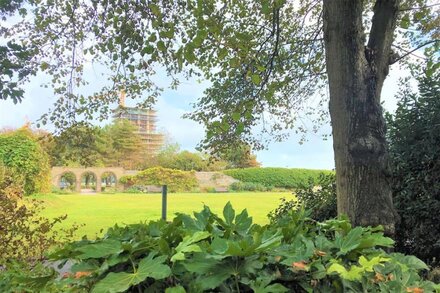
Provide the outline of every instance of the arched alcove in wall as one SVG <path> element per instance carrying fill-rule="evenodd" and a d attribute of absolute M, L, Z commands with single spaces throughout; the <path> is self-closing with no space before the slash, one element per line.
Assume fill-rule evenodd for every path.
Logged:
<path fill-rule="evenodd" d="M 57 187 L 63 190 L 66 190 L 75 191 L 76 187 L 76 176 L 73 172 L 69 171 L 66 171 L 60 175 Z"/>
<path fill-rule="evenodd" d="M 92 192 L 96 192 L 97 184 L 97 177 L 95 173 L 90 171 L 88 171 L 81 174 L 81 176 L 80 181 L 81 179 L 81 189 L 80 191 L 85 193 Z"/>

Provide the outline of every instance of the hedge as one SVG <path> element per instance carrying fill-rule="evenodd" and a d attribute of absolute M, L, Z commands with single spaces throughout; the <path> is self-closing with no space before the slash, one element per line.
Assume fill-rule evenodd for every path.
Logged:
<path fill-rule="evenodd" d="M 235 169 L 225 170 L 223 173 L 243 182 L 249 182 L 262 184 L 267 187 L 269 186 L 274 187 L 291 189 L 292 188 L 298 188 L 307 185 L 309 178 L 317 180 L 320 174 L 324 173 L 328 174 L 333 172 L 332 171 L 326 170 L 303 169 L 295 168 L 275 168 L 272 167 L 268 168 L 255 168 Z"/>
<path fill-rule="evenodd" d="M 124 184 L 129 186 L 136 185 L 167 185 L 170 192 L 189 191 L 193 190 L 198 184 L 197 180 L 193 171 L 184 171 L 159 167 L 154 167 L 142 171 L 132 176 L 125 176 L 121 177 L 120 182 Z"/>

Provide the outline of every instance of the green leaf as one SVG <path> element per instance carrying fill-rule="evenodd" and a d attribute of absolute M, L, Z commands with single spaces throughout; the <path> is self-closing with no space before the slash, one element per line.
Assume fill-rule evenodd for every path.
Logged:
<path fill-rule="evenodd" d="M 186 293 L 186 289 L 185 291 L 184 287 L 180 286 L 175 286 L 177 287 L 171 287 L 166 289 L 165 292 L 166 293 Z"/>
<path fill-rule="evenodd" d="M 228 202 L 225 206 L 223 210 L 223 215 L 227 224 L 231 226 L 235 217 L 235 211 L 232 207 L 231 203 L 228 200 Z"/>
<path fill-rule="evenodd" d="M 157 17 L 160 17 L 161 16 L 161 12 L 159 6 L 155 4 L 152 3 L 148 5 L 148 6 L 153 14 Z"/>
<path fill-rule="evenodd" d="M 167 49 L 164 42 L 160 40 L 160 41 L 157 42 L 157 46 L 158 50 L 162 52 L 166 52 Z"/>
<path fill-rule="evenodd" d="M 218 53 L 218 58 L 219 60 L 223 60 L 227 55 L 228 54 L 228 50 L 227 49 L 223 47 L 222 49 L 221 47 Z"/>
<path fill-rule="evenodd" d="M 354 281 L 359 280 L 362 278 L 362 274 L 363 270 L 361 267 L 353 266 L 352 266 L 350 270 L 348 270 L 343 266 L 342 265 L 337 263 L 334 263 L 328 267 L 327 270 L 327 274 L 336 273 L 342 278 L 350 281 Z"/>
<path fill-rule="evenodd" d="M 120 242 L 116 240 L 107 239 L 101 241 L 101 242 L 83 245 L 75 250 L 82 253 L 76 257 L 80 259 L 97 258 L 101 258 L 112 254 L 116 254 L 122 252 L 122 248 Z"/>
<path fill-rule="evenodd" d="M 245 126 L 243 122 L 240 122 L 237 124 L 236 133 L 239 134 L 243 133 Z"/>
<path fill-rule="evenodd" d="M 185 47 L 184 53 L 184 57 L 189 63 L 193 63 L 196 59 L 196 57 L 194 53 L 194 48 L 191 44 L 187 44 L 189 45 Z"/>
<path fill-rule="evenodd" d="M 340 250 L 337 254 L 338 256 L 340 255 L 344 255 L 350 252 L 358 247 L 361 243 L 361 238 L 363 231 L 364 231 L 362 227 L 357 227 L 353 229 L 347 234 L 347 235 L 341 238 L 338 238 L 336 242 L 337 245 Z"/>
<path fill-rule="evenodd" d="M 261 81 L 261 79 L 260 75 L 256 74 L 252 74 L 251 77 L 252 82 L 256 85 L 260 85 Z"/>
<path fill-rule="evenodd" d="M 190 259 L 183 262 L 183 266 L 190 272 L 200 275 L 207 274 L 214 271 L 214 267 L 218 265 L 220 263 L 219 260 L 212 258 L 208 258 L 208 255 L 204 253 L 198 253 L 194 255 L 194 257 Z"/>
<path fill-rule="evenodd" d="M 196 48 L 201 46 L 201 45 L 207 36 L 207 34 L 208 34 L 206 30 L 198 30 L 196 37 L 194 38 L 193 43 Z"/>
<path fill-rule="evenodd" d="M 240 234 L 247 233 L 252 224 L 252 217 L 249 217 L 246 209 L 244 209 L 240 214 L 236 216 L 235 221 L 235 227 L 236 231 L 240 233 Z"/>
<path fill-rule="evenodd" d="M 241 117 L 241 113 L 237 112 L 234 112 L 231 116 L 233 120 L 233 121 L 237 122 L 239 121 Z"/>
<path fill-rule="evenodd" d="M 226 240 L 225 239 L 216 237 L 211 243 L 211 250 L 217 254 L 223 254 L 227 251 L 228 247 L 228 244 Z"/>
<path fill-rule="evenodd" d="M 88 262 L 82 262 L 75 264 L 71 267 L 70 271 L 73 273 L 80 272 L 92 272 L 98 269 L 99 268 L 96 264 L 92 264 Z"/>
<path fill-rule="evenodd" d="M 138 267 L 135 272 L 131 273 L 122 272 L 116 273 L 111 272 L 103 279 L 96 284 L 92 291 L 93 293 L 124 292 L 128 290 L 129 288 L 142 282 L 148 277 L 153 278 L 157 280 L 163 279 L 167 277 L 171 274 L 171 270 L 168 266 L 162 263 L 168 258 L 165 256 L 161 256 L 154 258 L 155 253 L 150 253 L 148 256 L 140 261 Z"/>
<path fill-rule="evenodd" d="M 179 244 L 176 248 L 176 253 L 171 257 L 171 261 L 182 260 L 186 259 L 185 258 L 184 253 L 187 252 L 199 252 L 201 251 L 200 247 L 196 244 L 193 244 L 199 241 L 207 238 L 211 235 L 209 232 L 205 231 L 197 231 L 191 236 L 186 236 Z"/>
<path fill-rule="evenodd" d="M 402 18 L 400 23 L 400 27 L 406 29 L 408 29 L 410 25 L 410 18 L 409 14 L 405 14 Z"/>
<path fill-rule="evenodd" d="M 34 290 L 28 292 L 42 292 L 47 283 L 57 277 L 57 275 L 55 271 L 53 271 L 49 274 L 44 276 L 40 276 L 34 277 L 36 276 L 28 277 L 18 277 L 14 279 L 19 282 L 23 287 L 27 287 L 28 289 L 32 289 Z"/>

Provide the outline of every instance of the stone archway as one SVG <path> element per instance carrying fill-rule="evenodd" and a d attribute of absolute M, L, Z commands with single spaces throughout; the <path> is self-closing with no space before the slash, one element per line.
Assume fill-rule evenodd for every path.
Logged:
<path fill-rule="evenodd" d="M 56 186 L 61 189 L 68 189 L 72 191 L 74 191 L 76 188 L 76 180 L 77 182 L 76 176 L 73 172 L 69 171 L 66 171 L 59 176 L 59 180 L 57 182 Z"/>
<path fill-rule="evenodd" d="M 118 186 L 118 180 L 119 178 L 113 172 L 109 171 L 106 171 L 101 174 L 101 187 L 102 191 L 104 191 L 117 190 Z"/>
<path fill-rule="evenodd" d="M 80 178 L 81 185 L 80 189 L 81 193 L 85 192 L 87 193 L 96 192 L 97 190 L 97 176 L 94 172 L 90 171 L 86 171 L 81 174 L 81 180 Z"/>
<path fill-rule="evenodd" d="M 81 191 L 81 178 L 84 173 L 89 172 L 95 174 L 96 178 L 96 184 L 95 188 L 96 192 L 101 192 L 102 182 L 102 175 L 105 173 L 110 173 L 114 174 L 116 182 L 115 186 L 119 189 L 124 186 L 116 183 L 123 175 L 127 174 L 131 175 L 137 173 L 132 171 L 125 171 L 124 168 L 118 167 L 91 167 L 85 168 L 57 167 L 53 167 L 51 172 L 52 174 L 52 183 L 54 186 L 58 186 L 62 176 L 66 173 L 73 173 L 76 179 L 75 188 L 76 193 Z"/>

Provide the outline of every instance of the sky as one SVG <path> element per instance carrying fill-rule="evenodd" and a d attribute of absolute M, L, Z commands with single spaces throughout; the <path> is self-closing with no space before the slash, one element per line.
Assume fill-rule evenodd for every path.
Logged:
<path fill-rule="evenodd" d="M 183 80 L 177 91 L 165 88 L 155 107 L 158 115 L 158 126 L 159 130 L 168 134 L 172 141 L 176 142 L 180 145 L 181 149 L 193 151 L 204 135 L 203 126 L 191 120 L 181 118 L 184 114 L 192 110 L 191 104 L 201 97 L 208 84 L 191 80 L 187 81 Z M 332 142 L 331 137 L 327 140 L 323 140 L 322 137 L 312 134 L 306 136 L 307 141 L 302 144 L 299 143 L 301 137 L 292 131 L 290 137 L 282 142 L 270 143 L 267 149 L 256 152 L 257 160 L 265 167 L 278 167 L 324 169 L 334 169 L 334 164 Z M 43 76 L 36 76 L 25 87 L 25 98 L 21 103 L 15 104 L 11 101 L 0 100 L 0 128 L 7 127 L 17 128 L 23 125 L 26 121 L 35 122 L 40 116 L 48 111 L 55 99 L 50 89 L 40 87 L 45 80 Z M 383 98 L 385 110 L 393 112 L 395 110 L 397 101 L 395 96 L 398 90 L 398 78 L 406 74 L 393 67 L 384 85 Z M 90 83 L 98 87 L 105 82 L 98 75 L 90 75 Z M 166 77 L 159 75 L 157 82 L 167 84 Z M 330 125 L 323 125 L 323 131 L 330 134 Z M 136 103 L 127 99 L 126 104 L 130 106 Z"/>

